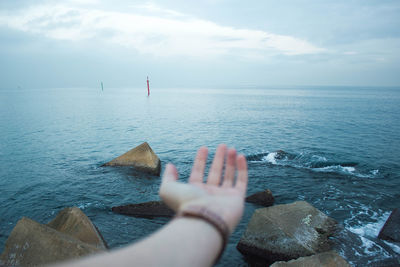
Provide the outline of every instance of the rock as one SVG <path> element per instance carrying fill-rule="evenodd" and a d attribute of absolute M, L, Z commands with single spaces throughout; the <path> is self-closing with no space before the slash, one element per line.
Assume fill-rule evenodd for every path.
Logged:
<path fill-rule="evenodd" d="M 247 197 L 245 198 L 246 202 L 252 203 L 267 207 L 270 206 L 272 206 L 274 202 L 274 198 L 271 191 L 268 188 L 267 190 L 259 192 L 258 192 Z"/>
<path fill-rule="evenodd" d="M 90 220 L 79 208 L 75 207 L 66 208 L 59 212 L 57 216 L 50 222 L 46 225 L 52 228 L 63 233 L 71 236 L 78 239 L 83 242 L 91 245 L 99 249 L 107 250 L 107 245 L 100 233 L 95 226 Z"/>
<path fill-rule="evenodd" d="M 272 267 L 301 267 L 305 266 L 310 267 L 351 267 L 340 255 L 333 251 L 328 252 L 321 253 L 311 256 L 298 258 L 298 259 L 286 262 L 282 261 L 276 262 L 270 266 Z"/>
<path fill-rule="evenodd" d="M 305 201 L 299 201 L 291 204 L 279 205 L 258 209 L 254 213 L 245 232 L 238 243 L 237 248 L 240 252 L 249 258 L 261 259 L 269 264 L 276 261 L 285 261 L 315 254 L 320 252 L 324 252 L 331 249 L 331 244 L 327 239 L 335 231 L 336 222 Z"/>
<path fill-rule="evenodd" d="M 379 233 L 378 238 L 381 239 L 393 242 L 400 242 L 400 210 L 397 208 L 392 211 L 392 212 L 382 228 Z"/>
<path fill-rule="evenodd" d="M 148 202 L 135 204 L 131 204 L 120 206 L 113 207 L 112 210 L 113 212 L 126 215 L 138 217 L 171 217 L 175 214 L 174 211 L 161 201 L 152 201 Z"/>
<path fill-rule="evenodd" d="M 102 251 L 95 247 L 45 225 L 40 224 L 27 218 L 22 218 L 14 228 L 6 242 L 4 251 L 0 257 L 0 265 L 11 266 L 30 266 L 43 265 L 59 261 L 76 258 L 93 253 Z"/>
<path fill-rule="evenodd" d="M 103 164 L 103 166 L 132 166 L 139 170 L 152 174 L 159 176 L 161 169 L 161 163 L 159 159 L 148 144 L 149 143 L 145 142 L 140 145 L 130 150 L 124 154 L 118 157 L 107 163 Z"/>
<path fill-rule="evenodd" d="M 274 153 L 276 153 L 275 155 L 275 159 L 285 159 L 283 158 L 287 157 L 288 153 L 282 150 L 278 150 Z"/>

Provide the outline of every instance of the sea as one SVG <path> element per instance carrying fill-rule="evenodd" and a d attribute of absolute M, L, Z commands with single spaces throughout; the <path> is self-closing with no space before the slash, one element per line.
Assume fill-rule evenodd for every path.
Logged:
<path fill-rule="evenodd" d="M 400 259 L 400 245 L 378 239 L 378 233 L 393 209 L 400 208 L 400 88 L 376 87 L 326 87 L 310 86 L 250 87 L 214 89 L 153 88 L 148 98 L 145 86 L 141 88 L 100 88 L 0 89 L 0 252 L 4 249 L 5 242 L 16 223 L 24 216 L 46 224 L 66 207 L 77 206 L 96 224 L 111 249 L 125 246 L 146 237 L 167 223 L 168 218 L 138 218 L 112 213 L 113 206 L 157 200 L 161 178 L 126 167 L 104 167 L 100 165 L 147 141 L 162 162 L 162 169 L 169 161 L 178 167 L 181 182 L 187 181 L 197 149 L 202 146 L 209 146 L 211 158 L 218 144 L 223 143 L 235 148 L 247 157 L 249 169 L 248 195 L 267 189 L 271 189 L 277 205 L 305 200 L 337 221 L 342 228 L 341 234 L 333 238 L 336 251 L 354 266 L 398 266 Z M 263 207 L 246 203 L 244 216 L 230 239 L 226 250 L 218 266 L 249 266 L 243 256 L 237 251 L 236 246 L 255 209 Z"/>

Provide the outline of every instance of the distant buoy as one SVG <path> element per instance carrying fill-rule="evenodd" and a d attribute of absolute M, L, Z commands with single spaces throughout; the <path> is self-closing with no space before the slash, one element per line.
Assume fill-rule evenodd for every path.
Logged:
<path fill-rule="evenodd" d="M 149 83 L 149 79 L 147 75 L 147 85 L 148 93 L 148 97 L 150 94 Z"/>

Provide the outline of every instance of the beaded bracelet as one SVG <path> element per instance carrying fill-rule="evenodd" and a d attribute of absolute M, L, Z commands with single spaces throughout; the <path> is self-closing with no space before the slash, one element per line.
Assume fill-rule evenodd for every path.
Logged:
<path fill-rule="evenodd" d="M 223 219 L 217 214 L 209 210 L 204 207 L 198 206 L 191 206 L 180 212 L 176 216 L 177 218 L 182 217 L 188 217 L 201 219 L 205 221 L 215 227 L 215 228 L 220 234 L 222 238 L 223 243 L 220 251 L 217 258 L 214 262 L 214 265 L 219 261 L 227 244 L 230 233 L 229 228 Z"/>

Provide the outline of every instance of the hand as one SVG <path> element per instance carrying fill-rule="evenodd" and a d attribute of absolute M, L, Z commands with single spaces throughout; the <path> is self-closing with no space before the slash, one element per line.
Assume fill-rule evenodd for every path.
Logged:
<path fill-rule="evenodd" d="M 237 154 L 235 149 L 227 149 L 227 145 L 218 145 L 208 176 L 206 183 L 203 182 L 204 173 L 208 152 L 207 148 L 203 147 L 198 150 L 189 180 L 187 184 L 178 182 L 178 173 L 176 167 L 171 164 L 167 165 L 163 175 L 161 187 L 159 192 L 161 197 L 166 204 L 176 212 L 184 211 L 191 206 L 200 206 L 219 215 L 225 221 L 229 228 L 230 232 L 234 230 L 242 216 L 244 207 L 244 199 L 248 180 L 247 165 L 245 157 Z M 225 165 L 224 175 L 222 178 L 224 166 Z M 237 173 L 237 177 L 235 182 L 235 173 Z"/>

